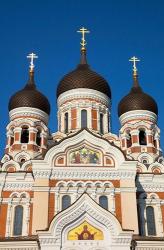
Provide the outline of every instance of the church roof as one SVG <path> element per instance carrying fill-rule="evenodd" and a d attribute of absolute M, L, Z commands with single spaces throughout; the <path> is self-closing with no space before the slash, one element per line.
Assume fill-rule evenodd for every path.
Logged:
<path fill-rule="evenodd" d="M 101 92 L 105 94 L 110 98 L 111 98 L 111 91 L 109 86 L 106 80 L 101 76 L 97 73 L 92 70 L 91 69 L 87 63 L 86 56 L 86 50 L 84 49 L 82 50 L 81 51 L 81 60 L 80 64 L 76 67 L 76 69 L 65 75 L 60 82 L 57 89 L 57 97 L 59 97 L 59 95 L 69 90 L 80 88 L 82 88 L 93 89 Z"/>
<path fill-rule="evenodd" d="M 48 99 L 40 92 L 36 89 L 36 86 L 34 80 L 34 73 L 33 71 L 29 73 L 29 79 L 27 83 L 23 89 L 17 92 L 10 98 L 8 107 L 9 111 L 10 111 L 16 108 L 23 107 L 28 107 L 35 108 L 39 109 L 43 111 L 49 115 L 50 113 L 50 105 Z"/>
<path fill-rule="evenodd" d="M 120 116 L 125 113 L 129 111 L 138 110 L 143 110 L 150 111 L 158 115 L 158 107 L 156 101 L 149 95 L 143 92 L 143 91 L 139 84 L 138 79 L 137 70 L 133 75 L 133 85 L 129 93 L 129 94 L 124 97 L 123 97 L 118 106 L 118 115 Z"/>

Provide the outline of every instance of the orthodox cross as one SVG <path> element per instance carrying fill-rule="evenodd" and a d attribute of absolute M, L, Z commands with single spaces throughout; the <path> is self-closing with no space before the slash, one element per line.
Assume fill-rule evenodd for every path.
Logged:
<path fill-rule="evenodd" d="M 136 57 L 134 56 L 128 60 L 132 62 L 133 62 L 133 71 L 135 75 L 137 74 L 137 70 L 136 63 L 137 62 L 141 61 Z"/>
<path fill-rule="evenodd" d="M 34 63 L 34 59 L 38 58 L 38 56 L 34 53 L 32 53 L 28 55 L 27 58 L 30 58 L 30 67 L 29 65 L 30 71 L 34 71 L 33 70 L 35 66 Z"/>
<path fill-rule="evenodd" d="M 81 29 L 76 32 L 78 32 L 82 34 L 82 36 L 80 44 L 82 45 L 82 49 L 85 49 L 85 46 L 87 43 L 85 39 L 85 35 L 86 33 L 90 33 L 90 31 L 83 27 Z"/>

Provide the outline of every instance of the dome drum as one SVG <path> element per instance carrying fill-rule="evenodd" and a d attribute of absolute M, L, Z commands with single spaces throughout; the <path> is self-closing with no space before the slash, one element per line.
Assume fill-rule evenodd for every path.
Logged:
<path fill-rule="evenodd" d="M 111 101 L 109 97 L 105 94 L 99 91 L 91 89 L 81 88 L 76 88 L 78 89 L 69 90 L 63 93 L 59 96 L 57 101 L 58 103 L 58 107 L 62 106 L 63 105 L 68 102 L 72 102 L 72 100 L 76 101 L 80 99 L 90 100 L 94 101 L 99 102 L 107 107 L 110 107 L 111 105 Z"/>
<path fill-rule="evenodd" d="M 45 112 L 40 109 L 36 108 L 26 107 L 17 107 L 19 108 L 12 109 L 9 113 L 10 120 L 12 121 L 16 119 L 21 117 L 22 118 L 24 117 L 25 118 L 29 117 L 34 119 L 35 120 L 39 120 L 43 121 L 46 125 L 48 125 L 49 115 Z"/>
<path fill-rule="evenodd" d="M 154 124 L 158 123 L 157 122 L 157 115 L 153 112 L 146 110 L 133 110 L 129 111 L 121 115 L 119 118 L 121 125 L 121 127 L 128 123 L 129 122 L 133 122 L 138 120 L 139 121 L 144 120 L 142 119 L 149 121 Z"/>

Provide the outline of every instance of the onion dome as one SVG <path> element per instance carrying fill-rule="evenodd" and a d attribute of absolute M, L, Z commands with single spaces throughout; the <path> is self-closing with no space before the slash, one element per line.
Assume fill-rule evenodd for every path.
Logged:
<path fill-rule="evenodd" d="M 109 86 L 106 80 L 96 72 L 92 71 L 87 63 L 86 56 L 86 49 L 84 48 L 85 49 L 81 49 L 81 59 L 80 63 L 75 70 L 74 70 L 63 77 L 58 86 L 57 91 L 57 98 L 63 93 L 69 90 L 80 88 L 83 88 L 96 90 L 101 92 L 105 94 L 110 98 L 111 98 L 111 91 Z"/>
<path fill-rule="evenodd" d="M 138 81 L 138 77 L 137 70 L 135 66 L 133 66 L 133 85 L 128 95 L 125 96 L 120 102 L 118 106 L 118 115 L 119 117 L 123 114 L 130 111 L 137 110 L 144 110 L 152 112 L 158 115 L 158 109 L 156 101 L 149 95 L 143 92 L 142 88 L 140 86 Z"/>
<path fill-rule="evenodd" d="M 36 89 L 36 87 L 34 79 L 34 73 L 33 68 L 32 68 L 29 73 L 29 79 L 27 83 L 23 89 L 17 92 L 10 98 L 8 107 L 9 111 L 10 111 L 16 108 L 25 107 L 35 108 L 43 111 L 49 115 L 50 113 L 50 105 L 48 99 L 40 92 Z"/>

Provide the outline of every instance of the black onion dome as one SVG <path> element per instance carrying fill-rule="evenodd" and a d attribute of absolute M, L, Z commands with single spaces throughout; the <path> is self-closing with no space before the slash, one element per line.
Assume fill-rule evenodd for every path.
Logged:
<path fill-rule="evenodd" d="M 36 108 L 41 110 L 45 112 L 49 115 L 50 113 L 50 105 L 48 99 L 40 92 L 36 89 L 36 86 L 34 80 L 34 72 L 30 72 L 30 76 L 28 81 L 24 88 L 21 90 L 17 92 L 10 98 L 8 107 L 9 111 L 10 111 L 16 108 L 23 107 L 27 107 Z"/>
<path fill-rule="evenodd" d="M 156 101 L 150 96 L 142 91 L 142 88 L 139 86 L 137 74 L 135 77 L 134 75 L 134 84 L 129 94 L 124 97 L 123 98 L 120 102 L 118 106 L 118 115 L 119 117 L 123 114 L 129 111 L 138 110 L 145 110 L 150 111 L 158 115 L 158 107 Z"/>
<path fill-rule="evenodd" d="M 59 95 L 69 90 L 80 88 L 82 88 L 93 89 L 101 92 L 105 94 L 110 98 L 111 98 L 111 91 L 109 86 L 106 80 L 96 72 L 92 71 L 87 63 L 86 58 L 86 52 L 87 51 L 83 50 L 81 52 L 81 61 L 77 68 L 63 77 L 58 86 L 57 91 L 57 97 L 59 97 Z"/>

